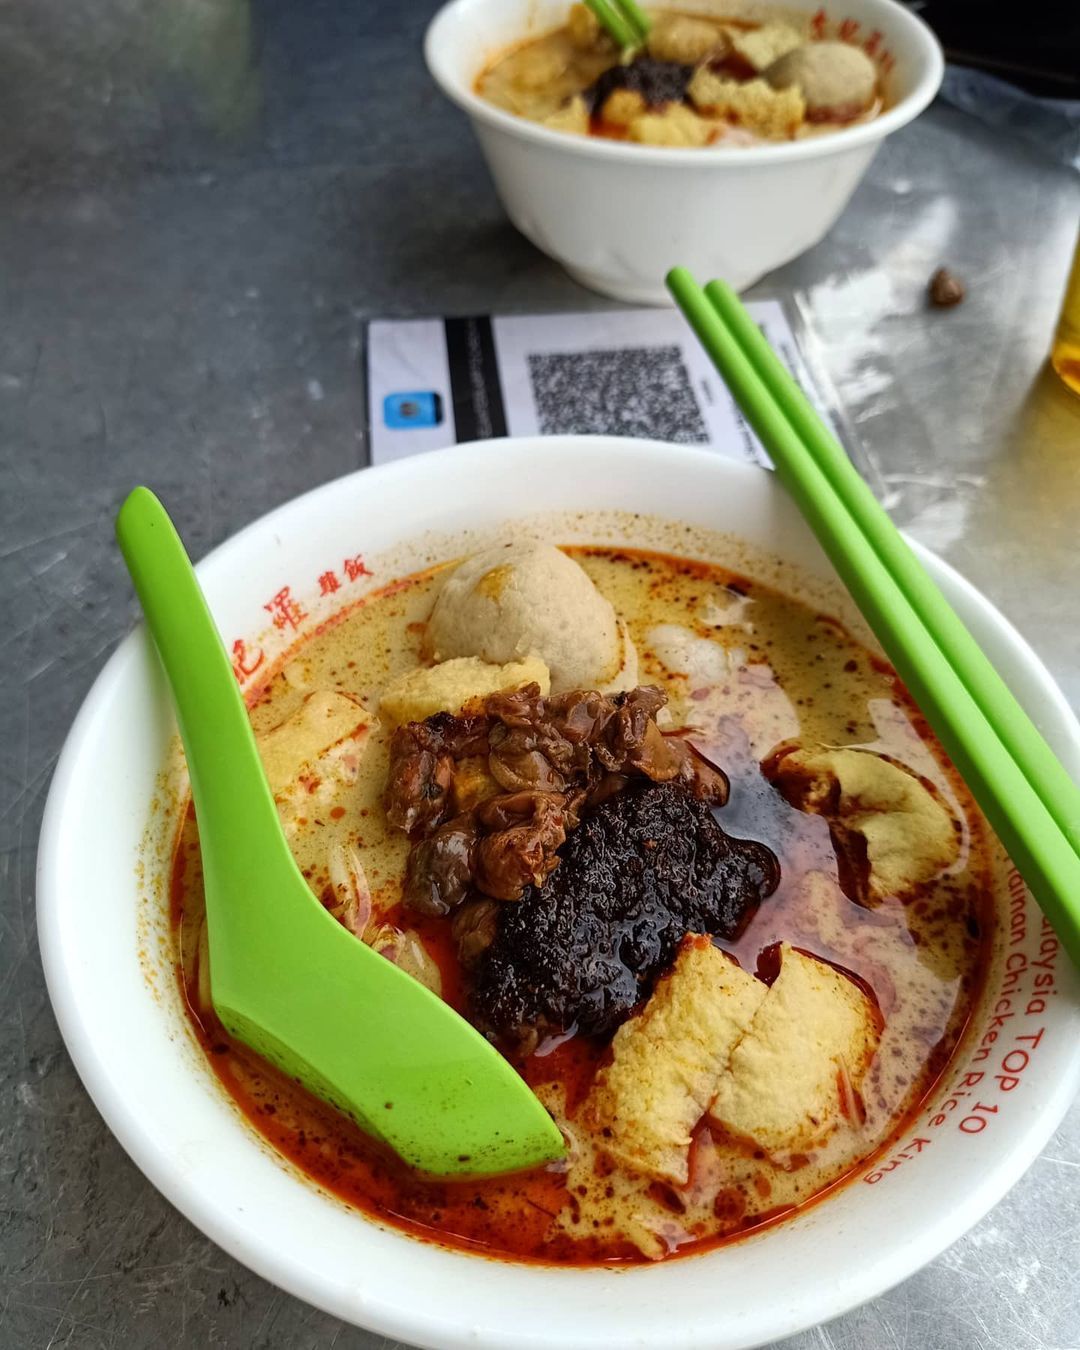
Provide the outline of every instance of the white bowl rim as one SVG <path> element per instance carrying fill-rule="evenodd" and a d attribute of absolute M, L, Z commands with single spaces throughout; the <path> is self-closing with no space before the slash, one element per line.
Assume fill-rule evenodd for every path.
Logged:
<path fill-rule="evenodd" d="M 591 159 L 654 165 L 669 169 L 693 167 L 702 170 L 738 165 L 748 167 L 827 157 L 885 138 L 917 117 L 935 97 L 944 76 L 944 55 L 939 42 L 926 23 L 895 0 L 870 0 L 888 15 L 887 22 L 906 32 L 919 47 L 922 70 L 912 89 L 892 107 L 870 121 L 802 140 L 755 146 L 718 146 L 691 148 L 645 146 L 601 138 L 570 135 L 507 112 L 480 97 L 443 56 L 441 45 L 442 30 L 461 16 L 476 0 L 448 0 L 429 21 L 424 40 L 424 57 L 430 73 L 445 95 L 474 119 L 525 141 Z"/>
<path fill-rule="evenodd" d="M 543 1332 L 531 1325 L 487 1331 L 450 1329 L 421 1301 L 407 1308 L 390 1298 L 365 1296 L 362 1324 L 355 1310 L 314 1264 L 284 1261 L 272 1234 L 252 1230 L 244 1219 L 186 1184 L 170 1164 L 161 1143 L 140 1117 L 139 1104 L 118 1091 L 111 1078 L 108 1061 L 81 1025 L 78 1001 L 64 975 L 69 954 L 59 920 L 57 867 L 70 789 L 86 734 L 141 638 L 138 628 L 121 642 L 98 676 L 75 719 L 58 760 L 45 809 L 37 859 L 37 929 L 48 992 L 67 1050 L 88 1092 L 115 1137 L 155 1187 L 202 1232 L 247 1267 L 284 1290 L 348 1322 L 409 1343 L 458 1350 L 547 1350 Z M 1054 1085 L 1051 1103 L 1026 1124 L 1013 1146 L 975 1177 L 962 1203 L 929 1219 L 919 1241 L 892 1251 L 867 1252 L 846 1270 L 836 1270 L 833 1283 L 809 1290 L 796 1315 L 764 1309 L 753 1333 L 724 1341 L 731 1350 L 750 1350 L 826 1321 L 879 1296 L 927 1264 L 983 1217 L 1014 1185 L 1050 1139 L 1080 1088 L 1080 1039 Z M 677 474 L 680 460 L 699 460 L 709 452 L 657 441 L 603 436 L 496 438 L 353 472 L 286 501 L 224 540 L 197 565 L 198 572 L 224 561 L 251 537 L 269 531 L 298 504 L 333 498 L 343 484 L 364 476 L 414 476 L 424 460 L 503 455 L 517 443 L 568 449 L 616 444 L 626 458 L 663 452 Z M 1072 775 L 1080 775 L 1080 722 L 1045 666 L 1023 638 L 973 585 L 927 548 L 910 541 L 935 578 L 962 593 L 976 617 L 997 628 L 1006 644 L 1014 648 L 1057 724 L 1063 757 Z M 696 1328 L 678 1344 L 696 1350 L 714 1350 L 716 1328 Z M 589 1335 L 580 1346 L 622 1350 L 625 1342 Z M 556 1268 L 560 1278 L 576 1280 L 596 1276 L 594 1268 Z M 726 472 L 753 474 L 766 472 L 751 465 L 716 459 Z M 710 1259 L 710 1252 L 684 1261 Z"/>

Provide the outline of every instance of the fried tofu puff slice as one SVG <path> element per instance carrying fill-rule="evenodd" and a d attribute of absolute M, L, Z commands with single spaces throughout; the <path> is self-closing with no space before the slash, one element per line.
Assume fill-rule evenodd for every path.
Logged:
<path fill-rule="evenodd" d="M 803 1151 L 823 1141 L 842 1120 L 846 1093 L 860 1084 L 876 1050 L 881 1030 L 880 1013 L 860 987 L 828 964 L 783 943 L 780 972 L 756 1012 L 749 1029 L 734 1048 L 708 1115 L 732 1134 L 747 1137 L 774 1156 Z"/>
<path fill-rule="evenodd" d="M 600 1071 L 583 1109 L 585 1120 L 599 1132 L 605 1153 L 632 1170 L 682 1186 L 687 1180 L 691 1131 L 705 1113 L 734 1046 L 744 1035 L 769 992 L 767 987 L 715 948 L 708 937 L 690 934 L 682 940 L 672 969 L 659 981 L 644 1010 L 624 1023 L 613 1038 L 611 1063 Z"/>
<path fill-rule="evenodd" d="M 729 1133 L 750 1140 L 773 1155 L 788 1155 L 819 1145 L 838 1126 L 876 1051 L 881 1029 L 880 1013 L 862 989 L 828 964 L 783 944 L 780 973 L 771 987 L 747 973 L 701 935 L 687 935 L 668 974 L 659 981 L 645 1009 L 622 1025 L 613 1039 L 611 1064 L 600 1070 L 583 1109 L 583 1121 L 599 1133 L 603 1150 L 627 1169 L 680 1186 L 686 1184 L 692 1130 L 705 1114 Z"/>
<path fill-rule="evenodd" d="M 440 712 L 456 713 L 469 701 L 536 683 L 545 697 L 550 691 L 550 674 L 547 666 L 537 655 L 531 654 L 522 659 L 504 664 L 494 664 L 472 656 L 452 658 L 430 667 L 416 668 L 399 677 L 382 694 L 379 705 L 380 717 L 392 724 L 420 721 Z"/>

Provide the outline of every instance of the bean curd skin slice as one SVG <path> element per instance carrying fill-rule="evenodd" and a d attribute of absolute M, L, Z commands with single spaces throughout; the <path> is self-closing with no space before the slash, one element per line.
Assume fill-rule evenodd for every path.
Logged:
<path fill-rule="evenodd" d="M 257 737 L 258 748 L 271 789 L 275 794 L 286 790 L 306 764 L 310 764 L 346 738 L 358 739 L 370 726 L 372 718 L 357 700 L 335 690 L 317 690 L 307 696 L 297 711 L 275 727 Z"/>

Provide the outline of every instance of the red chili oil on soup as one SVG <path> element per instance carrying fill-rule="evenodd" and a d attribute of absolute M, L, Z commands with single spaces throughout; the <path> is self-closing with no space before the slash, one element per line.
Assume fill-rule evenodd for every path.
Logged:
<path fill-rule="evenodd" d="M 612 1162 L 580 1122 L 579 1108 L 610 1048 L 606 1040 L 571 1034 L 544 1037 L 528 1055 L 503 1047 L 573 1141 L 573 1158 L 513 1177 L 446 1181 L 419 1176 L 348 1121 L 229 1038 L 209 1007 L 198 838 L 190 803 L 179 831 L 170 884 L 181 986 L 192 1025 L 219 1081 L 258 1133 L 309 1178 L 363 1213 L 422 1238 L 490 1256 L 545 1263 L 624 1264 L 702 1251 L 784 1217 L 826 1194 L 889 1146 L 924 1101 L 953 1053 L 978 995 L 989 946 L 991 870 L 985 824 L 891 669 L 832 619 L 751 579 L 713 565 L 645 551 L 568 548 L 625 621 L 640 656 L 640 681 L 664 690 L 673 726 L 692 726 L 695 745 L 731 777 L 731 798 L 716 817 L 728 834 L 765 843 L 779 858 L 782 882 L 728 948 L 745 969 L 767 978 L 781 941 L 834 963 L 870 989 L 885 1019 L 880 1045 L 849 1120 L 819 1150 L 779 1161 L 703 1119 L 692 1136 L 688 1182 L 681 1188 L 631 1174 Z M 371 888 L 371 932 L 392 957 L 411 943 L 453 1007 L 469 1016 L 468 980 L 459 967 L 448 920 L 412 914 L 400 902 L 408 840 L 388 825 L 382 810 L 389 736 L 374 716 L 382 686 L 418 663 L 422 627 L 446 570 L 436 569 L 394 582 L 371 594 L 292 651 L 248 700 L 257 736 L 284 722 L 314 690 L 341 691 L 371 711 L 355 781 L 318 818 L 305 819 L 292 845 L 316 895 L 326 896 L 326 855 L 335 841 L 355 848 Z M 790 807 L 759 767 L 776 745 L 794 740 L 870 748 L 921 775 L 952 805 L 963 840 L 960 863 L 915 895 L 865 908 L 831 887 L 827 903 L 804 881 L 811 873 L 837 878 L 839 863 L 826 820 Z"/>

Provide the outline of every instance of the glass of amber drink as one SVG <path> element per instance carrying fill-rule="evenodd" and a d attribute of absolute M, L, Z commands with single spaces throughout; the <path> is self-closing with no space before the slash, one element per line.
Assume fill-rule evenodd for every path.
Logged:
<path fill-rule="evenodd" d="M 1065 384 L 1075 393 L 1080 395 L 1080 237 L 1079 235 L 1060 316 L 1052 345 L 1050 358 L 1053 368 Z"/>

